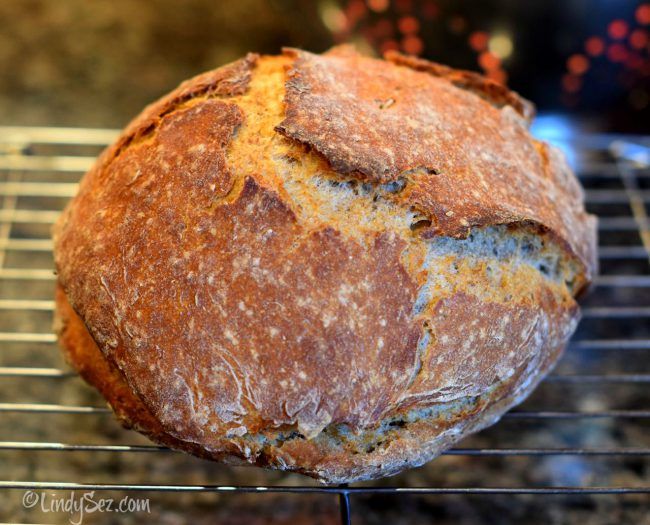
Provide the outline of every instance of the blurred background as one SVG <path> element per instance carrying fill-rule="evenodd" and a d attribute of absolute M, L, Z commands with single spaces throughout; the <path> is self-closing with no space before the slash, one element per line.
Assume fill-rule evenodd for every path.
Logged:
<path fill-rule="evenodd" d="M 544 122 L 556 127 L 574 125 L 599 130 L 650 133 L 650 3 L 637 0 L 327 0 L 159 0 L 144 2 L 137 0 L 94 1 L 80 0 L 1 0 L 0 7 L 0 124 L 121 127 L 146 104 L 192 75 L 237 58 L 249 50 L 276 54 L 285 44 L 321 52 L 337 42 L 353 41 L 361 50 L 378 54 L 388 49 L 397 49 L 462 68 L 480 71 L 516 89 L 536 103 L 541 114 L 553 116 Z"/>

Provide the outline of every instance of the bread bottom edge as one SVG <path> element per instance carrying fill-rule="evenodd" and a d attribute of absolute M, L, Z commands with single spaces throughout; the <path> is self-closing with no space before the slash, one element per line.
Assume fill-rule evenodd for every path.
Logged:
<path fill-rule="evenodd" d="M 306 439 L 291 429 L 273 429 L 268 432 L 232 438 L 217 438 L 209 445 L 184 440 L 162 425 L 130 387 L 118 368 L 105 358 L 81 319 L 73 309 L 59 284 L 56 294 L 55 324 L 61 348 L 67 361 L 85 380 L 102 394 L 123 426 L 140 432 L 158 444 L 203 458 L 233 465 L 248 465 L 305 474 L 327 485 L 369 480 L 396 474 L 406 469 L 420 466 L 436 457 L 461 439 L 495 423 L 509 409 L 523 400 L 535 387 L 556 361 L 561 349 L 556 350 L 551 359 L 545 359 L 540 370 L 519 373 L 525 380 L 497 383 L 489 392 L 465 400 L 420 410 L 423 416 L 418 417 L 417 410 L 404 418 L 391 418 L 374 430 L 361 435 L 341 434 L 341 427 L 331 426 L 314 439 Z"/>

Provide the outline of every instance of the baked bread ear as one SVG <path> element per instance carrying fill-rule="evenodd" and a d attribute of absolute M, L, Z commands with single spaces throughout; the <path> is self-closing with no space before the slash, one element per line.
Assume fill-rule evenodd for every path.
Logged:
<path fill-rule="evenodd" d="M 337 48 L 321 56 L 290 48 L 279 56 L 252 56 L 192 79 L 144 111 L 100 157 L 54 228 L 55 260 L 58 276 L 57 308 L 60 341 L 69 362 L 102 393 L 123 423 L 170 447 L 220 461 L 248 463 L 307 474 L 329 484 L 382 477 L 430 460 L 462 437 L 493 422 L 532 390 L 556 361 L 577 323 L 579 311 L 574 297 L 589 284 L 596 270 L 595 218 L 585 213 L 581 188 L 557 150 L 532 138 L 527 129 L 533 107 L 514 93 L 475 74 L 393 54 L 382 60 L 362 56 L 349 48 Z"/>

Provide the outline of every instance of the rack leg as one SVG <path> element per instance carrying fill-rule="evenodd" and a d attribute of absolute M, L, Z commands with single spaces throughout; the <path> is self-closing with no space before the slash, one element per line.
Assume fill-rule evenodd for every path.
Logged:
<path fill-rule="evenodd" d="M 351 513 L 349 493 L 348 491 L 344 491 L 339 494 L 339 502 L 341 522 L 342 525 L 351 525 Z M 339 487 L 343 488 L 347 488 L 347 484 L 344 484 Z"/>

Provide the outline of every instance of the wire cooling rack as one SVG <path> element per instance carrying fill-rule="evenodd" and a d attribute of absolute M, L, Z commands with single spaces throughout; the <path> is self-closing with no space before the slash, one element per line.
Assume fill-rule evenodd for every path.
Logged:
<path fill-rule="evenodd" d="M 362 514 L 350 512 L 383 498 L 455 495 L 462 498 L 499 494 L 513 501 L 519 496 L 563 496 L 632 498 L 640 509 L 649 503 L 650 485 L 650 364 L 650 228 L 646 212 L 650 195 L 649 138 L 602 135 L 578 136 L 569 141 L 570 153 L 586 192 L 589 211 L 599 215 L 601 273 L 593 291 L 584 299 L 583 320 L 562 362 L 526 403 L 505 415 L 501 423 L 461 443 L 428 466 L 394 478 L 350 486 L 322 487 L 301 476 L 213 465 L 151 444 L 139 435 L 120 429 L 99 397 L 62 363 L 51 328 L 54 280 L 49 229 L 99 151 L 116 137 L 116 130 L 0 127 L 0 416 L 0 498 L 21 490 L 176 493 L 182 512 L 190 503 L 180 495 L 221 494 L 220 505 L 234 493 L 324 495 L 337 498 L 341 523 L 362 522 Z M 11 518 L 35 519 L 14 497 Z M 558 503 L 532 503 L 542 509 Z"/>

